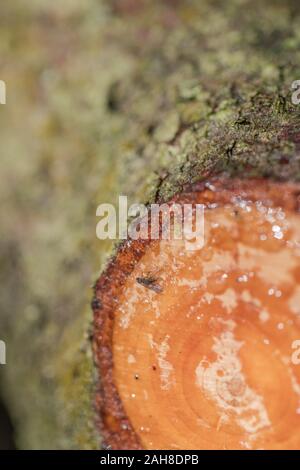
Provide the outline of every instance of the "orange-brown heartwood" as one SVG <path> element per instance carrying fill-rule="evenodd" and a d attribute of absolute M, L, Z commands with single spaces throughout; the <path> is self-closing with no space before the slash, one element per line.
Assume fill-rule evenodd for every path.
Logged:
<path fill-rule="evenodd" d="M 300 250 L 299 185 L 259 179 L 241 180 L 216 177 L 208 182 L 201 182 L 188 187 L 169 202 L 205 204 L 205 233 L 203 249 L 189 252 L 180 240 L 129 240 L 122 244 L 95 286 L 94 313 L 94 351 L 100 378 L 96 401 L 101 432 L 107 445 L 114 449 L 300 449 L 300 367 L 295 348 L 300 338 Z"/>

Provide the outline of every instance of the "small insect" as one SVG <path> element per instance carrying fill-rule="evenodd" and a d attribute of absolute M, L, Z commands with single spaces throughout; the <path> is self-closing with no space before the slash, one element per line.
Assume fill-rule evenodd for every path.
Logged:
<path fill-rule="evenodd" d="M 137 282 L 147 288 L 157 293 L 161 293 L 163 289 L 162 288 L 157 282 L 158 280 L 158 278 L 151 275 L 147 275 L 149 276 L 137 277 L 136 280 Z"/>
<path fill-rule="evenodd" d="M 100 300 L 94 297 L 91 303 L 91 306 L 93 310 L 97 310 L 102 308 L 102 304 Z"/>

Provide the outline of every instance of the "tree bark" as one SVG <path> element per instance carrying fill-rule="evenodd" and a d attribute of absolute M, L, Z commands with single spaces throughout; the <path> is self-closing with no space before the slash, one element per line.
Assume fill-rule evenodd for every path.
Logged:
<path fill-rule="evenodd" d="M 17 445 L 22 448 L 99 448 L 101 441 L 94 404 L 96 387 L 99 379 L 91 349 L 93 331 L 90 288 L 114 251 L 114 244 L 95 239 L 96 207 L 103 202 L 117 203 L 119 194 L 126 194 L 131 202 L 146 203 L 169 199 L 188 185 L 221 172 L 228 177 L 261 177 L 284 181 L 300 181 L 300 107 L 291 102 L 291 83 L 300 78 L 300 19 L 297 2 L 234 0 L 226 3 L 217 1 L 144 1 L 125 0 L 85 2 L 56 6 L 49 0 L 41 6 L 32 0 L 24 11 L 20 1 L 3 7 L 1 34 L 3 77 L 7 83 L 8 104 L 1 111 L 1 122 L 4 180 L 0 192 L 4 203 L 1 232 L 1 304 L 0 333 L 7 346 L 7 366 L 1 366 L 1 390 L 15 425 Z"/>

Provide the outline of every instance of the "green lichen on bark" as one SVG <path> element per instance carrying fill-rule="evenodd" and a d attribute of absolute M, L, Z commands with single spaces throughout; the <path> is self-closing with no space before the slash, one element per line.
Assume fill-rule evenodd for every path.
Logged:
<path fill-rule="evenodd" d="M 8 363 L 1 371 L 2 390 L 16 426 L 18 446 L 29 448 L 97 448 L 101 443 L 95 427 L 93 396 L 96 378 L 89 340 L 92 319 L 89 301 L 92 295 L 89 287 L 111 253 L 112 244 L 97 240 L 95 233 L 97 204 L 117 201 L 119 194 L 127 194 L 131 202 L 147 202 L 168 198 L 187 184 L 217 171 L 244 176 L 260 175 L 281 179 L 300 180 L 300 108 L 291 103 L 291 83 L 300 77 L 300 19 L 297 2 L 234 0 L 228 2 L 188 0 L 177 1 L 117 0 L 111 2 L 82 0 L 56 5 L 51 1 L 29 0 L 25 7 L 20 0 L 2 7 L 0 42 L 2 66 L 0 78 L 6 80 L 8 89 L 8 104 L 0 110 L 3 180 L 0 191 L 3 207 L 0 250 L 1 260 L 1 338 L 7 341 Z"/>

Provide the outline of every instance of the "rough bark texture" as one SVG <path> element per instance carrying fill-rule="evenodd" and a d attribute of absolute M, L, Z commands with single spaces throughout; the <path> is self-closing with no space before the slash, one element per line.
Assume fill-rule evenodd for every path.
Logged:
<path fill-rule="evenodd" d="M 112 251 L 112 244 L 95 239 L 96 207 L 102 202 L 116 202 L 119 194 L 127 194 L 132 202 L 148 202 L 157 199 L 167 199 L 185 185 L 220 171 L 244 177 L 264 176 L 282 180 L 300 180 L 300 106 L 292 105 L 290 88 L 293 81 L 300 78 L 300 15 L 298 2 L 232 0 L 228 2 L 214 1 L 92 0 L 88 2 L 81 0 L 57 4 L 49 0 L 23 2 L 16 0 L 2 7 L 0 41 L 2 79 L 7 82 L 9 104 L 1 107 L 0 118 L 2 145 L 2 179 L 0 193 L 3 204 L 0 244 L 1 268 L 0 299 L 1 305 L 0 334 L 7 344 L 7 365 L 1 368 L 1 390 L 16 425 L 18 446 L 25 448 L 96 448 L 100 446 L 100 438 L 95 429 L 94 394 L 96 378 L 90 343 L 92 313 L 90 309 L 91 285 Z"/>

